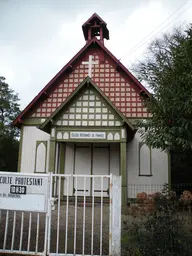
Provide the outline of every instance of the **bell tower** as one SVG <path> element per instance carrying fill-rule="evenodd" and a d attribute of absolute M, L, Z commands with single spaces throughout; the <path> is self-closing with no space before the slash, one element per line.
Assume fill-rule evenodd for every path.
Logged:
<path fill-rule="evenodd" d="M 104 44 L 104 38 L 108 40 L 109 40 L 109 31 L 107 27 L 107 25 L 101 18 L 98 14 L 94 13 L 82 26 L 82 28 L 85 40 L 87 41 L 85 42 L 89 42 L 92 38 L 96 37 L 100 42 Z"/>

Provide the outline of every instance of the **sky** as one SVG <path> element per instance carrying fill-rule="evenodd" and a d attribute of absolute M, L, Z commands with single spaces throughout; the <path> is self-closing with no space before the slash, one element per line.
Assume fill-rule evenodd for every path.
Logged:
<path fill-rule="evenodd" d="M 171 32 L 173 28 L 181 25 L 184 26 L 192 22 L 192 0 L 120 0 L 116 1 L 112 0 L 99 0 L 95 1 L 85 0 L 0 0 L 0 76 L 4 76 L 11 89 L 18 93 L 22 110 L 57 73 L 85 44 L 81 26 L 95 11 L 107 24 L 110 35 L 110 40 L 105 41 L 105 45 L 129 70 L 133 64 L 142 59 L 148 45 L 154 38 L 159 37 L 166 32 Z"/>

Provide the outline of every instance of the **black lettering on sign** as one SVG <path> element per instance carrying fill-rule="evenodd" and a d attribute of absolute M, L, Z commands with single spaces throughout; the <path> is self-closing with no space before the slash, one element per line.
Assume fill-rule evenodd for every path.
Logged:
<path fill-rule="evenodd" d="M 4 176 L 0 176 L 0 184 L 12 184 L 12 180 L 13 178 L 12 177 Z"/>
<path fill-rule="evenodd" d="M 10 188 L 10 194 L 26 194 L 26 186 L 19 186 L 11 185 Z"/>

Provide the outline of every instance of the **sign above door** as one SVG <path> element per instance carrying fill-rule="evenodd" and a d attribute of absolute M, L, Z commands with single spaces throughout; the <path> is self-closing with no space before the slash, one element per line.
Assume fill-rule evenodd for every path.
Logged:
<path fill-rule="evenodd" d="M 70 138 L 73 139 L 106 139 L 106 132 L 88 132 L 80 131 L 76 131 L 74 132 L 70 132 Z"/>
<path fill-rule="evenodd" d="M 104 142 L 108 141 L 109 142 L 115 142 L 126 141 L 126 130 L 122 128 L 123 129 L 107 130 L 97 130 L 99 131 L 94 130 L 90 131 L 92 130 L 85 131 L 87 130 L 75 130 L 75 129 L 71 131 L 69 130 L 57 129 L 56 132 L 56 136 L 51 136 L 56 139 L 58 141 L 69 141 L 74 142 L 78 141 L 87 142 L 94 142 L 92 141 Z"/>

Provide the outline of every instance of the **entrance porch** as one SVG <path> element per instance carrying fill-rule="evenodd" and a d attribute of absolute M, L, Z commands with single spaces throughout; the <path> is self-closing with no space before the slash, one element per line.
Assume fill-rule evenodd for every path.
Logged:
<path fill-rule="evenodd" d="M 95 85 L 88 76 L 66 100 L 55 111 L 39 128 L 50 135 L 49 166 L 48 171 L 56 173 L 82 175 L 108 175 L 111 173 L 122 176 L 122 199 L 125 204 L 127 203 L 127 180 L 126 159 L 127 143 L 133 139 L 135 131 L 133 126 L 125 117 L 109 100 L 96 84 Z M 73 183 L 70 188 L 70 196 L 77 194 L 82 196 L 86 192 L 86 196 L 91 196 L 93 184 L 90 176 L 89 180 L 87 177 L 86 191 L 82 185 L 84 181 L 79 181 L 77 186 Z M 95 184 L 94 193 L 98 196 L 103 193 L 105 197 L 108 197 L 109 184 L 104 180 L 103 191 L 99 188 L 100 183 L 98 179 Z M 66 194 L 65 189 L 66 185 L 64 180 L 63 191 L 64 196 Z"/>
<path fill-rule="evenodd" d="M 85 182 L 83 176 L 81 179 L 79 176 L 77 184 L 74 180 L 67 184 L 68 180 L 66 178 L 62 183 L 61 192 L 61 196 L 81 196 L 92 197 L 94 193 L 94 197 L 101 197 L 101 195 L 106 198 L 109 197 L 109 179 L 104 177 L 102 182 L 100 175 L 108 175 L 112 174 L 116 175 L 120 175 L 120 143 L 83 143 L 79 142 L 75 143 L 64 143 L 58 142 L 56 146 L 55 173 L 62 174 L 87 175 L 86 182 Z M 57 181 L 55 183 L 55 194 L 58 189 Z M 95 178 L 88 177 L 90 175 L 95 175 Z"/>

